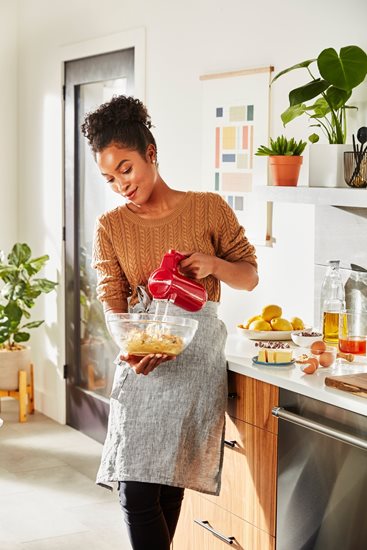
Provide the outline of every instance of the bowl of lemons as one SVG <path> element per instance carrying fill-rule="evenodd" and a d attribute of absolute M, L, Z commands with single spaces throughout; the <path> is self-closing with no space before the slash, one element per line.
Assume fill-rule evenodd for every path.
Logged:
<path fill-rule="evenodd" d="M 239 334 L 251 340 L 265 340 L 274 341 L 291 340 L 291 333 L 296 330 L 302 330 L 306 327 L 300 317 L 292 317 L 288 319 L 283 316 L 283 309 L 278 305 L 274 304 L 270 304 L 263 307 L 261 313 L 251 317 L 243 324 L 238 324 L 236 328 Z"/>

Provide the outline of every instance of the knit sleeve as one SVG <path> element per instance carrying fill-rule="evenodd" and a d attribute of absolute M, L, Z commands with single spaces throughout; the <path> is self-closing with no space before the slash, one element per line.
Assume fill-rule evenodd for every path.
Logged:
<path fill-rule="evenodd" d="M 92 263 L 92 268 L 96 269 L 97 273 L 97 297 L 99 301 L 103 303 L 105 312 L 111 309 L 120 309 L 125 312 L 128 310 L 127 299 L 130 293 L 130 289 L 129 284 L 117 258 L 115 252 L 113 245 L 102 217 L 99 217 L 96 222 L 94 233 Z"/>
<path fill-rule="evenodd" d="M 257 268 L 257 264 L 254 246 L 250 243 L 245 235 L 244 227 L 241 226 L 233 210 L 221 196 L 217 195 L 216 204 L 215 206 L 217 223 L 216 226 L 216 234 L 217 256 L 229 262 L 236 262 L 245 261 L 250 263 Z"/>

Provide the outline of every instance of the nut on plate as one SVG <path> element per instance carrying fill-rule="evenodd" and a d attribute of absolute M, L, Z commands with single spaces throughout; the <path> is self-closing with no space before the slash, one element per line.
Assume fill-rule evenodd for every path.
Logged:
<path fill-rule="evenodd" d="M 306 362 L 309 358 L 310 357 L 306 354 L 301 354 L 301 355 L 297 357 L 295 361 L 297 362 L 295 363 L 299 363 L 302 364 Z"/>

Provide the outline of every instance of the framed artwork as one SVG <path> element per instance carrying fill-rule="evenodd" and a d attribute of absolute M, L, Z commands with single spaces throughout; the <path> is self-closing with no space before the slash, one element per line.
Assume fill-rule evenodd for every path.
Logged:
<path fill-rule="evenodd" d="M 202 181 L 205 190 L 218 192 L 234 210 L 241 224 L 245 227 L 247 236 L 254 244 L 271 245 L 272 241 L 271 230 L 272 205 L 263 201 L 256 201 L 252 195 L 255 185 L 268 185 L 268 160 L 254 155 L 260 145 L 267 144 L 269 139 L 270 113 L 270 80 L 273 67 L 263 67 L 232 72 L 204 75 L 200 77 L 202 84 Z"/>

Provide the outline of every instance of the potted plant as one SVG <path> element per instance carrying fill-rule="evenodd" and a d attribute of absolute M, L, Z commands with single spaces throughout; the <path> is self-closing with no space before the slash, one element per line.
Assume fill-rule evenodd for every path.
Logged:
<path fill-rule="evenodd" d="M 48 293 L 55 289 L 57 283 L 44 278 L 37 278 L 36 274 L 41 270 L 49 259 L 48 255 L 35 258 L 31 258 L 31 248 L 26 243 L 16 243 L 13 247 L 6 260 L 4 252 L 0 251 L 0 280 L 4 281 L 0 294 L 0 389 L 7 390 L 16 390 L 18 386 L 18 370 L 26 370 L 29 375 L 30 353 L 30 348 L 24 345 L 30 338 L 29 330 L 40 326 L 44 320 L 23 322 L 23 318 L 30 319 L 31 315 L 29 311 L 35 304 L 35 300 L 43 293 Z"/>
<path fill-rule="evenodd" d="M 304 61 L 281 71 L 272 79 L 272 84 L 280 77 L 294 70 L 301 69 L 307 70 L 308 80 L 304 85 L 292 90 L 289 94 L 289 106 L 281 116 L 284 126 L 299 116 L 305 115 L 309 117 L 310 127 L 319 129 L 326 137 L 329 144 L 338 145 L 332 148 L 325 145 L 310 147 L 310 186 L 345 186 L 343 174 L 343 153 L 352 147 L 346 144 L 347 138 L 347 118 L 348 110 L 357 108 L 348 104 L 353 90 L 363 82 L 367 73 L 367 55 L 360 47 L 352 45 L 341 48 L 339 54 L 332 48 L 325 49 L 315 58 Z M 313 132 L 308 138 L 314 145 L 319 139 L 319 133 Z M 319 73 L 314 73 L 316 67 Z"/>
<path fill-rule="evenodd" d="M 297 143 L 294 138 L 287 139 L 285 136 L 281 135 L 274 140 L 270 137 L 270 147 L 264 146 L 260 146 L 255 155 L 262 156 L 269 156 L 269 162 L 272 173 L 274 185 L 285 186 L 297 186 L 300 169 L 303 159 L 302 154 L 307 144 L 306 142 L 301 140 Z"/>
<path fill-rule="evenodd" d="M 96 384 L 100 387 L 106 386 L 106 356 L 111 355 L 111 339 L 107 329 L 102 305 L 97 299 L 96 284 L 97 284 L 95 272 L 89 267 L 91 259 L 88 255 L 87 251 L 85 247 L 80 247 L 80 295 L 81 347 L 81 381 L 83 385 L 92 390 L 96 389 Z M 113 347 L 112 356 L 115 351 Z"/>

